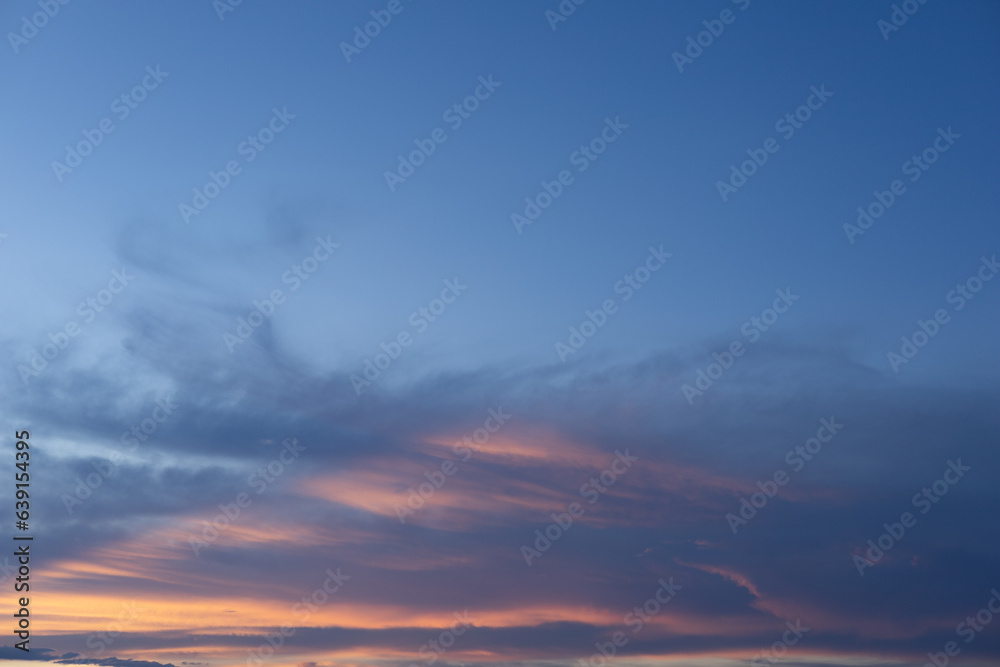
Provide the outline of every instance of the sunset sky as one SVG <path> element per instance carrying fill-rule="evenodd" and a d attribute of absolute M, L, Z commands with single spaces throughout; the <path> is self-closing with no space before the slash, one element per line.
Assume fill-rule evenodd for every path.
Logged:
<path fill-rule="evenodd" d="M 16 650 L 13 546 L 0 559 L 5 636 L 0 657 L 11 665 L 362 667 L 603 667 L 609 653 L 623 666 L 921 667 L 933 660 L 974 667 L 1000 664 L 1000 474 L 999 227 L 1000 5 L 989 0 L 807 3 L 724 0 L 689 2 L 367 0 L 363 2 L 197 0 L 121 3 L 9 0 L 0 7 L 5 130 L 0 135 L 0 251 L 1 451 L 13 471 L 16 431 L 31 431 L 31 653 Z M 0 487 L 13 536 L 14 480 Z"/>

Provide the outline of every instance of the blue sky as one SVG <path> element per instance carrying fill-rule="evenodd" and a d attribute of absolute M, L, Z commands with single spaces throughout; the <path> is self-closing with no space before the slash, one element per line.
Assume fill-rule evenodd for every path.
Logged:
<path fill-rule="evenodd" d="M 996 179 L 1000 7 L 991 2 L 927 2 L 885 40 L 877 22 L 890 19 L 893 3 L 585 2 L 554 29 L 546 17 L 556 2 L 437 3 L 401 0 L 402 10 L 348 62 L 340 46 L 388 3 L 244 2 L 221 16 L 208 0 L 180 3 L 68 4 L 16 50 L 9 42 L 0 69 L 6 89 L 0 263 L 5 313 L 0 329 L 7 371 L 0 387 L 11 427 L 26 423 L 59 446 L 45 452 L 62 483 L 114 449 L 120 430 L 144 418 L 156 398 L 172 394 L 184 407 L 128 465 L 157 492 L 126 517 L 94 502 L 79 516 L 65 511 L 56 481 L 44 509 L 66 533 L 102 525 L 124 544 L 223 500 L 185 494 L 200 479 L 224 497 L 237 486 L 223 474 L 260 455 L 259 443 L 293 436 L 331 448 L 315 465 L 324 504 L 383 514 L 331 491 L 346 459 L 369 486 L 384 462 L 438 455 L 413 444 L 475 428 L 487 407 L 503 403 L 530 415 L 518 436 L 529 449 L 556 437 L 576 443 L 567 458 L 586 468 L 588 446 L 609 453 L 630 438 L 654 448 L 657 465 L 696 467 L 709 488 L 736 492 L 781 461 L 781 454 L 834 408 L 868 426 L 845 431 L 851 445 L 791 503 L 790 513 L 830 512 L 841 527 L 865 512 L 879 476 L 892 475 L 901 497 L 957 451 L 980 454 L 982 501 L 996 437 L 998 282 L 989 282 L 959 311 L 946 296 L 1000 251 Z M 123 267 L 136 277 L 37 375 L 21 372 L 54 332 L 83 319 L 77 305 L 96 296 Z M 656 512 L 630 526 L 628 504 L 675 491 L 647 481 L 619 498 L 622 508 L 587 529 L 620 525 L 639 541 L 655 532 Z M 898 374 L 887 356 L 940 308 L 951 318 Z M 713 387 L 689 403 L 682 390 L 735 340 L 748 349 Z M 232 353 L 223 337 L 275 288 L 288 299 Z M 619 307 L 586 345 L 563 362 L 554 348 L 609 298 Z M 402 331 L 415 340 L 360 396 L 350 380 Z M 843 228 L 898 178 L 907 189 L 872 227 L 850 242 Z M 518 231 L 510 218 L 567 168 L 574 179 L 536 221 Z M 439 127 L 448 136 L 405 182 L 390 190 L 384 175 Z M 179 209 L 232 159 L 242 169 L 206 208 L 186 223 Z M 724 202 L 716 185 L 771 137 L 780 147 Z M 72 172 L 57 176 L 52 165 L 107 117 L 116 126 Z M 800 299 L 752 344 L 740 328 L 787 289 Z M 672 57 L 725 9 L 734 19 L 682 72 Z M 628 302 L 614 287 L 660 246 L 671 257 Z M 439 296 L 447 279 L 469 286 L 425 331 L 416 331 L 410 316 Z M 282 276 L 314 252 L 319 237 L 340 247 L 295 291 Z M 276 109 L 294 117 L 251 162 L 238 146 L 270 122 Z M 625 129 L 583 172 L 570 160 L 611 122 Z M 788 138 L 774 126 L 821 88 L 832 95 Z M 940 130 L 958 137 L 915 182 L 903 164 L 934 144 Z M 498 85 L 456 129 L 442 115 L 476 91 L 481 77 Z M 113 102 L 142 82 L 150 69 L 166 75 L 123 119 Z M 39 5 L 18 0 L 0 8 L 3 32 L 17 32 Z M 969 538 L 968 557 L 996 565 L 996 538 Z M 535 475 L 516 466 L 481 474 L 515 489 Z M 557 653 L 495 653 L 510 660 L 563 659 Z M 727 551 L 729 577 L 756 556 Z M 465 535 L 484 559 L 496 536 Z M 878 629 L 885 651 L 897 651 L 895 630 Z M 129 652 L 163 647 L 144 634 Z M 704 512 L 718 499 L 684 495 Z M 68 616 L 57 617 L 51 628 L 80 630 Z M 527 528 L 518 509 L 504 528 Z M 137 489 L 120 486 L 113 493 L 132 499 Z M 669 655 L 658 643 L 644 655 Z M 189 449 L 205 459 L 183 462 Z"/>
<path fill-rule="evenodd" d="M 124 226 L 140 221 L 227 259 L 245 249 L 243 276 L 220 270 L 211 283 L 244 302 L 281 272 L 281 259 L 252 258 L 252 247 L 267 247 L 282 209 L 344 242 L 344 253 L 322 295 L 315 289 L 309 327 L 287 324 L 289 341 L 315 352 L 331 336 L 358 354 L 373 337 L 390 336 L 439 281 L 455 273 L 473 283 L 462 318 L 434 335 L 457 364 L 548 362 L 553 341 L 657 243 L 675 253 L 672 265 L 592 348 L 631 352 L 697 345 L 705 335 L 727 335 L 779 287 L 793 286 L 806 294 L 793 327 L 846 336 L 863 354 L 881 350 L 996 245 L 989 191 L 970 192 L 968 170 L 989 171 L 996 95 L 984 84 L 996 66 L 990 4 L 969 4 L 935 21 L 929 6 L 888 41 L 864 39 L 883 12 L 879 6 L 847 5 L 842 10 L 754 6 L 737 19 L 682 75 L 664 55 L 682 47 L 710 8 L 641 6 L 621 14 L 583 6 L 556 30 L 526 18 L 536 7 L 402 5 L 407 8 L 348 65 L 336 47 L 367 14 L 366 8 L 305 3 L 291 11 L 242 4 L 222 21 L 199 21 L 205 3 L 184 6 L 110 7 L 81 13 L 68 4 L 5 68 L 24 101 L 11 114 L 6 185 L 17 194 L 9 214 L 48 238 L 48 255 L 84 269 L 95 264 Z M 266 122 L 274 106 L 294 112 L 294 125 L 187 230 L 169 212 L 235 154 L 236 145 Z M 877 188 L 886 189 L 904 161 L 930 144 L 938 127 L 949 126 L 963 137 L 873 230 L 850 246 L 841 228 Z M 508 217 L 568 163 L 571 152 L 597 134 L 606 116 L 619 116 L 630 128 L 535 224 L 516 235 Z M 143 79 L 145 66 L 158 65 L 170 75 L 79 169 L 58 184 L 48 165 L 109 111 L 110 101 Z M 776 133 L 773 122 L 804 102 L 811 86 L 823 84 L 835 94 L 736 195 L 723 204 L 714 187 L 732 165 Z M 409 181 L 390 193 L 381 174 L 442 122 L 441 112 L 474 91 L 477 76 L 491 74 L 502 84 Z M 968 345 L 955 345 L 943 367 L 979 368 L 983 357 L 960 359 Z M 954 328 L 973 332 L 988 321 L 982 318 Z M 941 36 L 953 23 L 961 41 Z M 161 27 L 153 33 L 135 28 L 146 21 Z M 328 349 L 330 366 L 345 358 Z"/>

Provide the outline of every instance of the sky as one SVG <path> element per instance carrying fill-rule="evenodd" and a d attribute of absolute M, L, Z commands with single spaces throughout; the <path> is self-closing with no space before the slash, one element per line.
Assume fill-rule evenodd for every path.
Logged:
<path fill-rule="evenodd" d="M 7 628 L 0 657 L 11 664 L 333 667 L 541 667 L 790 665 L 808 667 L 1000 665 L 1000 532 L 997 527 L 1000 282 L 997 182 L 1000 5 L 986 0 L 808 3 L 725 0 L 672 3 L 375 0 L 362 2 L 193 0 L 132 3 L 9 0 L 0 7 L 4 131 L 0 133 L 1 443 L 4 462 L 30 451 L 30 527 L 6 535 L 31 535 L 30 648 Z M 14 548 L 0 562 L 4 610 L 18 611 Z M 14 482 L 0 485 L 3 506 L 15 514 Z"/>

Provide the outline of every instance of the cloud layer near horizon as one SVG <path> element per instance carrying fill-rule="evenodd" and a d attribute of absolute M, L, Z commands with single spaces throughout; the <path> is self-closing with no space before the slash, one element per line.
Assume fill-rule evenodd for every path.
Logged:
<path fill-rule="evenodd" d="M 987 604 L 997 555 L 998 529 L 983 508 L 996 504 L 997 387 L 986 386 L 962 391 L 906 386 L 852 359 L 850 351 L 826 340 L 800 345 L 776 336 L 753 350 L 692 407 L 678 390 L 693 374 L 683 351 L 664 351 L 634 363 L 585 363 L 427 375 L 355 397 L 345 373 L 319 373 L 288 359 L 262 336 L 238 352 L 244 357 L 220 371 L 219 349 L 149 326 L 149 299 L 113 320 L 116 342 L 91 361 L 71 353 L 20 391 L 7 387 L 5 399 L 33 433 L 40 484 L 39 632 L 53 650 L 90 656 L 215 662 L 228 652 L 246 654 L 282 625 L 295 628 L 274 661 L 411 661 L 463 611 L 476 621 L 442 658 L 451 661 L 571 661 L 588 657 L 617 630 L 628 634 L 625 656 L 748 658 L 780 639 L 788 620 L 809 627 L 795 655 L 910 660 L 955 638 L 955 625 Z M 907 510 L 918 522 L 861 577 L 853 558 Z M 959 460 L 972 469 L 924 516 L 910 500 Z M 790 480 L 734 534 L 727 519 L 780 469 Z M 206 329 L 214 308 L 163 303 L 156 308 L 178 331 Z M 151 414 L 158 401 L 174 412 L 131 452 L 119 436 Z M 681 592 L 633 633 L 634 610 L 655 596 L 663 580 L 677 583 Z M 804 445 L 826 422 L 843 426 L 808 460 L 792 466 L 787 453 Z M 996 634 L 988 631 L 969 648 L 968 655 L 1000 656 Z M 330 572 L 347 575 L 336 593 L 317 595 Z M 550 527 L 575 503 L 581 510 L 567 529 Z M 89 495 L 80 483 L 113 470 Z M 124 632 L 94 639 L 119 619 Z M 138 266 L 139 283 L 152 283 L 149 266 Z"/>

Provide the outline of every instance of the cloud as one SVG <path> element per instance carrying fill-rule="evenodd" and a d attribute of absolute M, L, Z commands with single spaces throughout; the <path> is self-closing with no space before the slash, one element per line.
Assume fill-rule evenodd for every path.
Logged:
<path fill-rule="evenodd" d="M 297 629 L 284 650 L 292 654 L 350 651 L 414 653 L 464 608 L 483 618 L 454 651 L 455 658 L 574 659 L 626 624 L 626 615 L 649 598 L 661 577 L 676 577 L 684 592 L 628 646 L 637 655 L 699 655 L 769 646 L 787 619 L 812 623 L 809 650 L 910 656 L 915 646 L 934 648 L 953 638 L 955 625 L 985 603 L 1000 537 L 983 508 L 997 505 L 997 386 L 942 389 L 902 383 L 855 360 L 843 347 L 773 337 L 763 341 L 694 405 L 679 391 L 697 367 L 687 350 L 665 350 L 629 364 L 602 358 L 556 366 L 484 367 L 465 372 L 429 373 L 355 397 L 345 371 L 323 371 L 292 360 L 267 336 L 252 340 L 237 363 L 210 341 L 227 308 L 217 302 L 151 300 L 122 309 L 120 347 L 89 361 L 72 352 L 26 389 L 0 385 L 5 401 L 45 443 L 32 460 L 52 472 L 39 480 L 39 570 L 53 599 L 54 646 L 79 652 L 128 599 L 148 609 L 114 641 L 118 652 L 177 651 L 207 660 L 209 647 L 251 648 L 284 623 Z M 973 470 L 861 578 L 850 556 L 912 506 L 911 497 L 940 476 L 948 460 L 960 458 Z M 785 455 L 815 434 L 820 420 L 834 418 L 845 427 L 734 535 L 725 518 L 778 470 L 790 471 Z M 123 448 L 120 435 L 145 417 L 163 395 L 178 403 L 175 412 L 69 515 L 62 498 Z M 585 513 L 528 569 L 519 550 L 575 501 Z M 458 468 L 403 525 L 394 509 L 448 460 Z M 490 408 L 501 408 L 513 418 L 466 461 L 453 445 L 481 426 Z M 299 606 L 336 566 L 353 577 L 334 598 L 303 619 Z M 592 504 L 581 493 L 626 448 L 639 460 Z M 290 436 L 307 448 L 258 494 L 250 477 L 276 459 Z M 190 545 L 242 492 L 253 501 L 196 555 Z M 1000 648 L 985 635 L 973 647 L 984 655 L 1000 655 Z"/>
<path fill-rule="evenodd" d="M 97 660 L 85 658 L 77 658 L 79 659 L 57 660 L 56 663 L 60 664 L 98 665 L 101 667 L 178 667 L 170 663 L 163 663 L 141 660 L 110 658 Z"/>
<path fill-rule="evenodd" d="M 28 653 L 14 647 L 0 646 L 0 659 L 5 660 L 34 661 L 42 661 L 54 664 L 94 665 L 102 667 L 177 667 L 176 665 L 151 661 L 113 658 L 99 659 L 94 659 L 82 657 L 76 657 L 80 654 L 70 652 L 60 655 L 51 649 L 45 648 L 32 648 Z M 198 663 L 181 663 L 185 664 L 200 664 Z"/>

